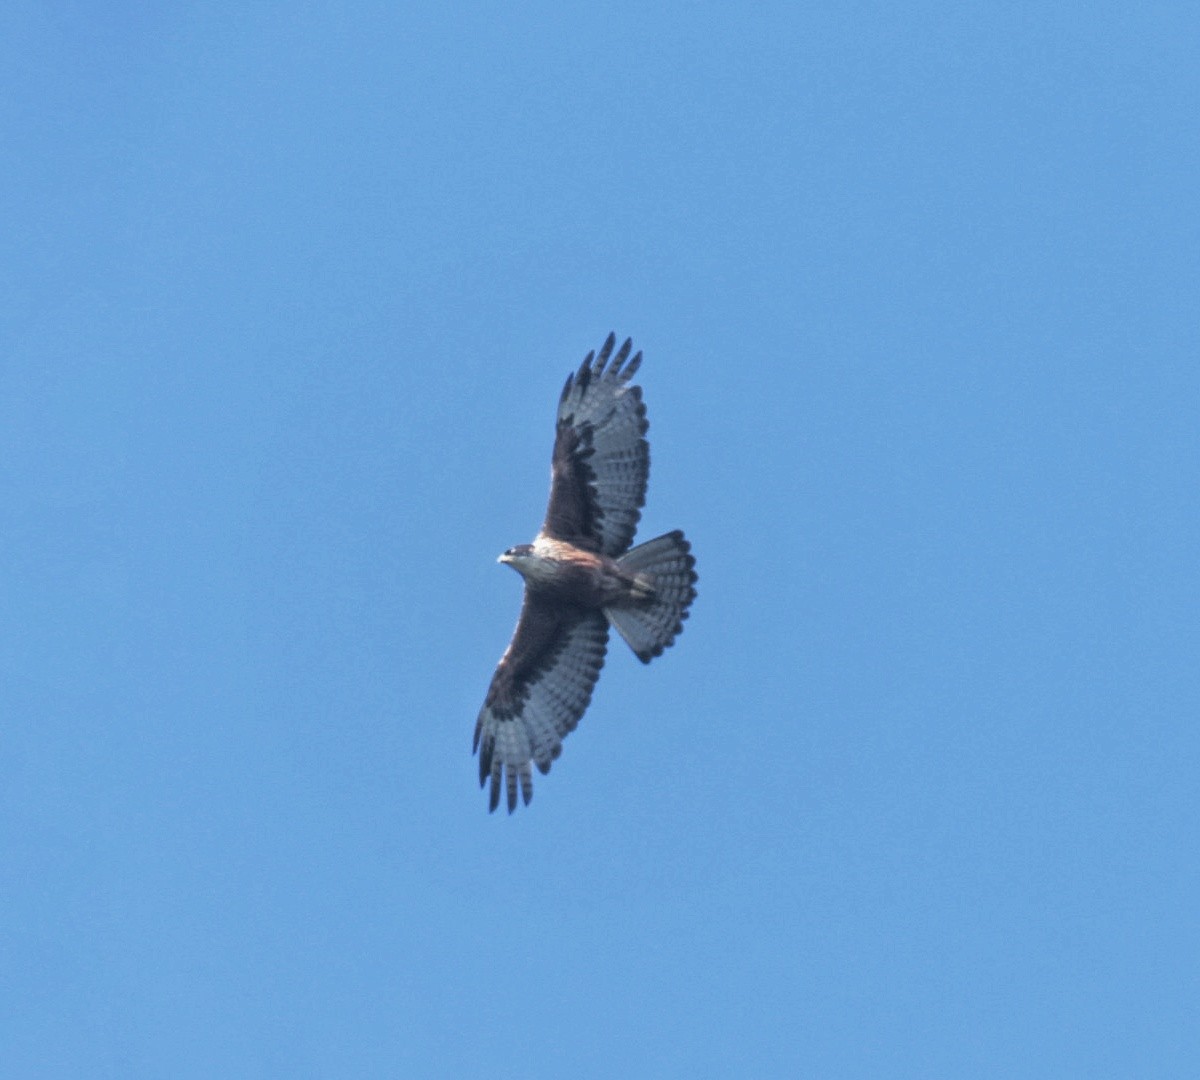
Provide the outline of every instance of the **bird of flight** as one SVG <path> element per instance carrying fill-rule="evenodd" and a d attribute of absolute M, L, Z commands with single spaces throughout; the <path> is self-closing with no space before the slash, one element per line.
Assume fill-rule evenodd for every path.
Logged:
<path fill-rule="evenodd" d="M 645 500 L 649 468 L 648 426 L 640 387 L 629 383 L 641 364 L 641 351 L 630 359 L 631 341 L 627 339 L 614 355 L 615 337 L 610 333 L 598 355 L 590 351 L 577 371 L 567 378 L 558 406 L 549 503 L 544 524 L 532 543 L 513 546 L 498 558 L 521 573 L 525 584 L 524 599 L 514 635 L 493 676 L 474 731 L 481 787 L 490 780 L 489 811 L 495 811 L 504 788 L 509 814 L 516 808 L 518 783 L 525 805 L 532 799 L 532 764 L 544 775 L 561 752 L 561 739 L 575 728 L 588 705 L 605 657 L 610 623 L 645 664 L 674 642 L 696 594 L 695 561 L 683 533 L 677 530 L 630 548 Z"/>

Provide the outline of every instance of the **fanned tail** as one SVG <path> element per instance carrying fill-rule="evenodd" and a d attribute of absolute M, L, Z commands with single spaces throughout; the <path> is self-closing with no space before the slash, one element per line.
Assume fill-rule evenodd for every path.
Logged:
<path fill-rule="evenodd" d="M 696 595 L 695 584 L 698 578 L 688 542 L 681 531 L 677 530 L 634 547 L 617 561 L 620 568 L 634 577 L 633 596 L 625 603 L 604 609 L 604 614 L 643 663 L 648 663 L 670 646 L 681 631 L 690 606 Z"/>

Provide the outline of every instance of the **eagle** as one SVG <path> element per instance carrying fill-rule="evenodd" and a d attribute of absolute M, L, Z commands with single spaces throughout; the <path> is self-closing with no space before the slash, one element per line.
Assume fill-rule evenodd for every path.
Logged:
<path fill-rule="evenodd" d="M 558 403 L 549 502 L 544 523 L 532 543 L 511 547 L 497 558 L 520 573 L 524 580 L 524 599 L 514 634 L 495 671 L 475 726 L 473 751 L 478 753 L 480 787 L 490 782 L 489 811 L 496 811 L 503 789 L 510 815 L 516 808 L 518 788 L 526 806 L 532 798 L 532 765 L 545 775 L 561 752 L 562 739 L 577 726 L 591 699 L 606 653 L 611 624 L 644 664 L 661 655 L 681 631 L 696 593 L 695 561 L 683 532 L 676 530 L 631 548 L 645 498 L 649 469 L 648 423 L 641 388 L 630 381 L 641 366 L 641 351 L 630 357 L 632 342 L 628 338 L 614 355 L 615 337 L 611 332 L 598 353 L 589 351 L 578 370 L 568 376 Z"/>

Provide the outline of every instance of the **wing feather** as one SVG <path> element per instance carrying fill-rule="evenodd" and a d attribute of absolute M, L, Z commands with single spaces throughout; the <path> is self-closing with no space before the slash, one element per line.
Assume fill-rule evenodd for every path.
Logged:
<path fill-rule="evenodd" d="M 527 592 L 512 642 L 499 663 L 477 720 L 473 747 L 480 755 L 480 787 L 490 782 L 489 810 L 497 809 L 503 788 L 509 813 L 516 809 L 519 783 L 521 797 L 526 805 L 532 797 L 532 764 L 544 775 L 561 752 L 561 739 L 575 728 L 587 708 L 605 658 L 609 626 L 602 612 L 561 606 Z"/>
<path fill-rule="evenodd" d="M 598 354 L 590 351 L 577 372 L 568 377 L 559 402 L 553 458 L 551 491 L 543 534 L 615 557 L 627 550 L 633 539 L 645 500 L 649 469 L 648 424 L 640 387 L 628 384 L 643 359 L 640 352 L 630 357 L 632 343 L 628 338 L 614 356 L 615 336 L 610 333 Z"/>

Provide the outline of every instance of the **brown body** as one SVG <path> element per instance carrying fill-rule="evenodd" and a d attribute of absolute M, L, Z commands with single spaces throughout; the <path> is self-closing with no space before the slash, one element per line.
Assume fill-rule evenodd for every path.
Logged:
<path fill-rule="evenodd" d="M 525 578 L 527 588 L 540 597 L 570 605 L 598 608 L 644 602 L 654 592 L 646 576 L 624 572 L 614 558 L 589 551 L 574 544 L 539 534 L 534 543 L 517 555 L 507 553 L 499 560 L 514 566 Z"/>

